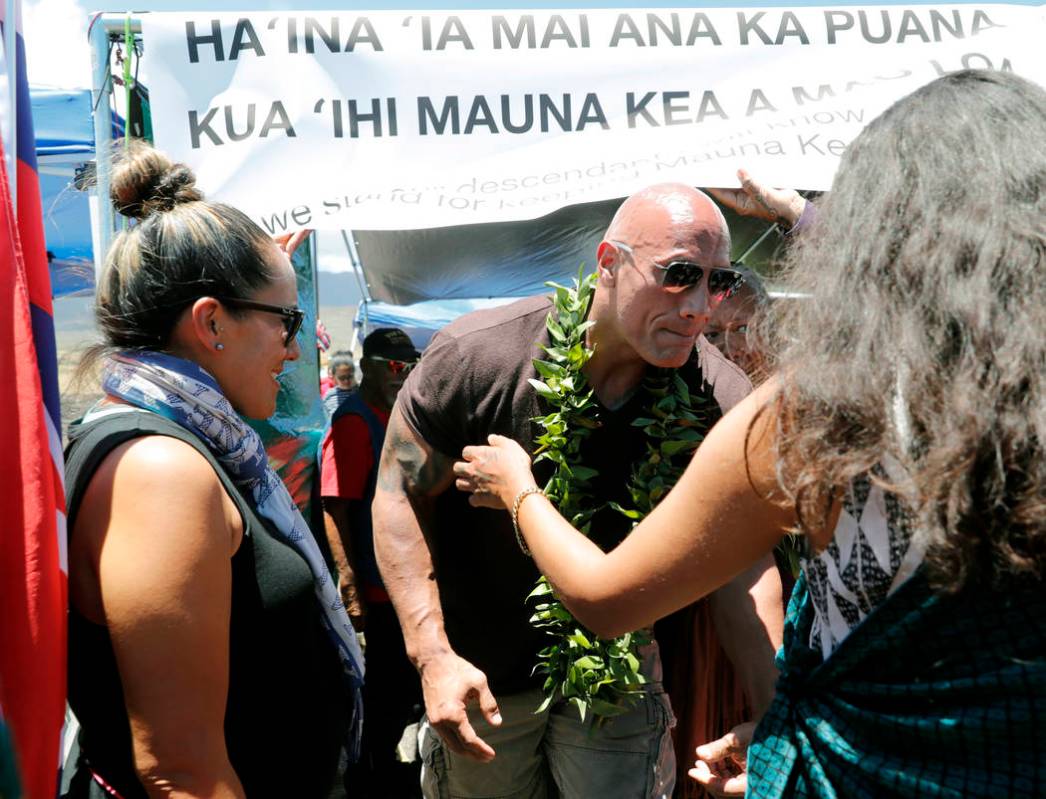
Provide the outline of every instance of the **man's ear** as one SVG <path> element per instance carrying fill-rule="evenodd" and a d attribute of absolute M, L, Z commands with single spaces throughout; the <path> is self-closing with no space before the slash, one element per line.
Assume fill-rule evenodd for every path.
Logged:
<path fill-rule="evenodd" d="M 620 262 L 620 252 L 614 245 L 604 239 L 599 245 L 597 249 L 597 273 L 600 280 L 610 284 L 615 283 L 615 276 L 614 267 Z"/>

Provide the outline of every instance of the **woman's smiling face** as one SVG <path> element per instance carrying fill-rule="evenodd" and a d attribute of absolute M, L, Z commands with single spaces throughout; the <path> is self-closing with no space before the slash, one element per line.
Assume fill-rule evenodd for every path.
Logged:
<path fill-rule="evenodd" d="M 296 338 L 287 342 L 284 320 L 278 313 L 260 310 L 230 308 L 221 339 L 224 347 L 215 376 L 233 407 L 242 415 L 254 419 L 265 419 L 273 415 L 280 386 L 277 379 L 287 361 L 297 360 L 300 356 L 300 348 Z M 269 283 L 246 299 L 275 306 L 292 307 L 297 305 L 297 286 L 295 274 L 286 255 L 273 243 L 265 256 L 266 267 L 272 277 Z"/>

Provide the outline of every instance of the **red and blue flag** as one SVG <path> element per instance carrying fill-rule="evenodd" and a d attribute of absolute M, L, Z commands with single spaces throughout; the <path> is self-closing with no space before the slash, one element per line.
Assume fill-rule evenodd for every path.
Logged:
<path fill-rule="evenodd" d="M 13 198 L 5 166 L 0 184 L 0 607 L 0 716 L 7 728 L 25 798 L 50 799 L 55 796 L 65 707 L 66 639 L 66 532 L 56 346 L 48 266 L 47 262 L 20 9 L 16 1 L 14 21 L 0 8 L 0 29 L 14 23 L 17 31 L 15 53 L 4 53 L 2 76 L 16 85 L 16 108 L 6 108 L 5 133 L 13 113 L 16 123 Z"/>

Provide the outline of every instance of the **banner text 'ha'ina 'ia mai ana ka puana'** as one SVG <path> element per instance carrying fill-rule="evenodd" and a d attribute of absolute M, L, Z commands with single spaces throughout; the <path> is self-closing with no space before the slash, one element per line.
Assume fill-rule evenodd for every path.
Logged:
<path fill-rule="evenodd" d="M 210 196 L 242 208 L 273 234 L 296 228 L 402 229 L 534 218 L 566 205 L 623 196 L 649 183 L 676 180 L 700 186 L 736 186 L 735 169 L 743 164 L 774 185 L 828 189 L 841 153 L 862 127 L 897 99 L 944 73 L 970 67 L 1010 70 L 1046 85 L 1044 6 L 973 5 L 941 6 L 547 11 L 162 13 L 143 15 L 144 76 L 151 93 L 156 144 L 194 169 Z"/>

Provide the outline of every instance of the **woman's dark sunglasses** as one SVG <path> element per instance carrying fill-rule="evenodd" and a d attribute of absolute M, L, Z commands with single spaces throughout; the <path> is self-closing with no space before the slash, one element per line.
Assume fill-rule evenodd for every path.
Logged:
<path fill-rule="evenodd" d="M 232 307 L 261 311 L 279 315 L 282 319 L 285 332 L 285 342 L 289 344 L 302 327 L 305 315 L 304 309 L 296 307 L 278 306 L 234 297 L 216 296 L 215 298 L 223 303 Z"/>
<path fill-rule="evenodd" d="M 667 264 L 661 264 L 651 259 L 651 263 L 662 273 L 661 287 L 666 291 L 672 293 L 679 293 L 699 284 L 708 270 L 708 291 L 711 296 L 719 300 L 726 299 L 745 282 L 742 273 L 733 268 L 711 267 L 705 267 L 689 261 L 675 260 Z M 608 242 L 634 257 L 634 251 L 630 245 L 611 240 Z M 739 265 L 731 263 L 732 267 Z"/>
<path fill-rule="evenodd" d="M 388 370 L 393 374 L 408 373 L 417 365 L 418 361 L 408 361 L 393 359 L 389 359 L 379 356 L 369 356 L 368 360 L 385 363 Z"/>

